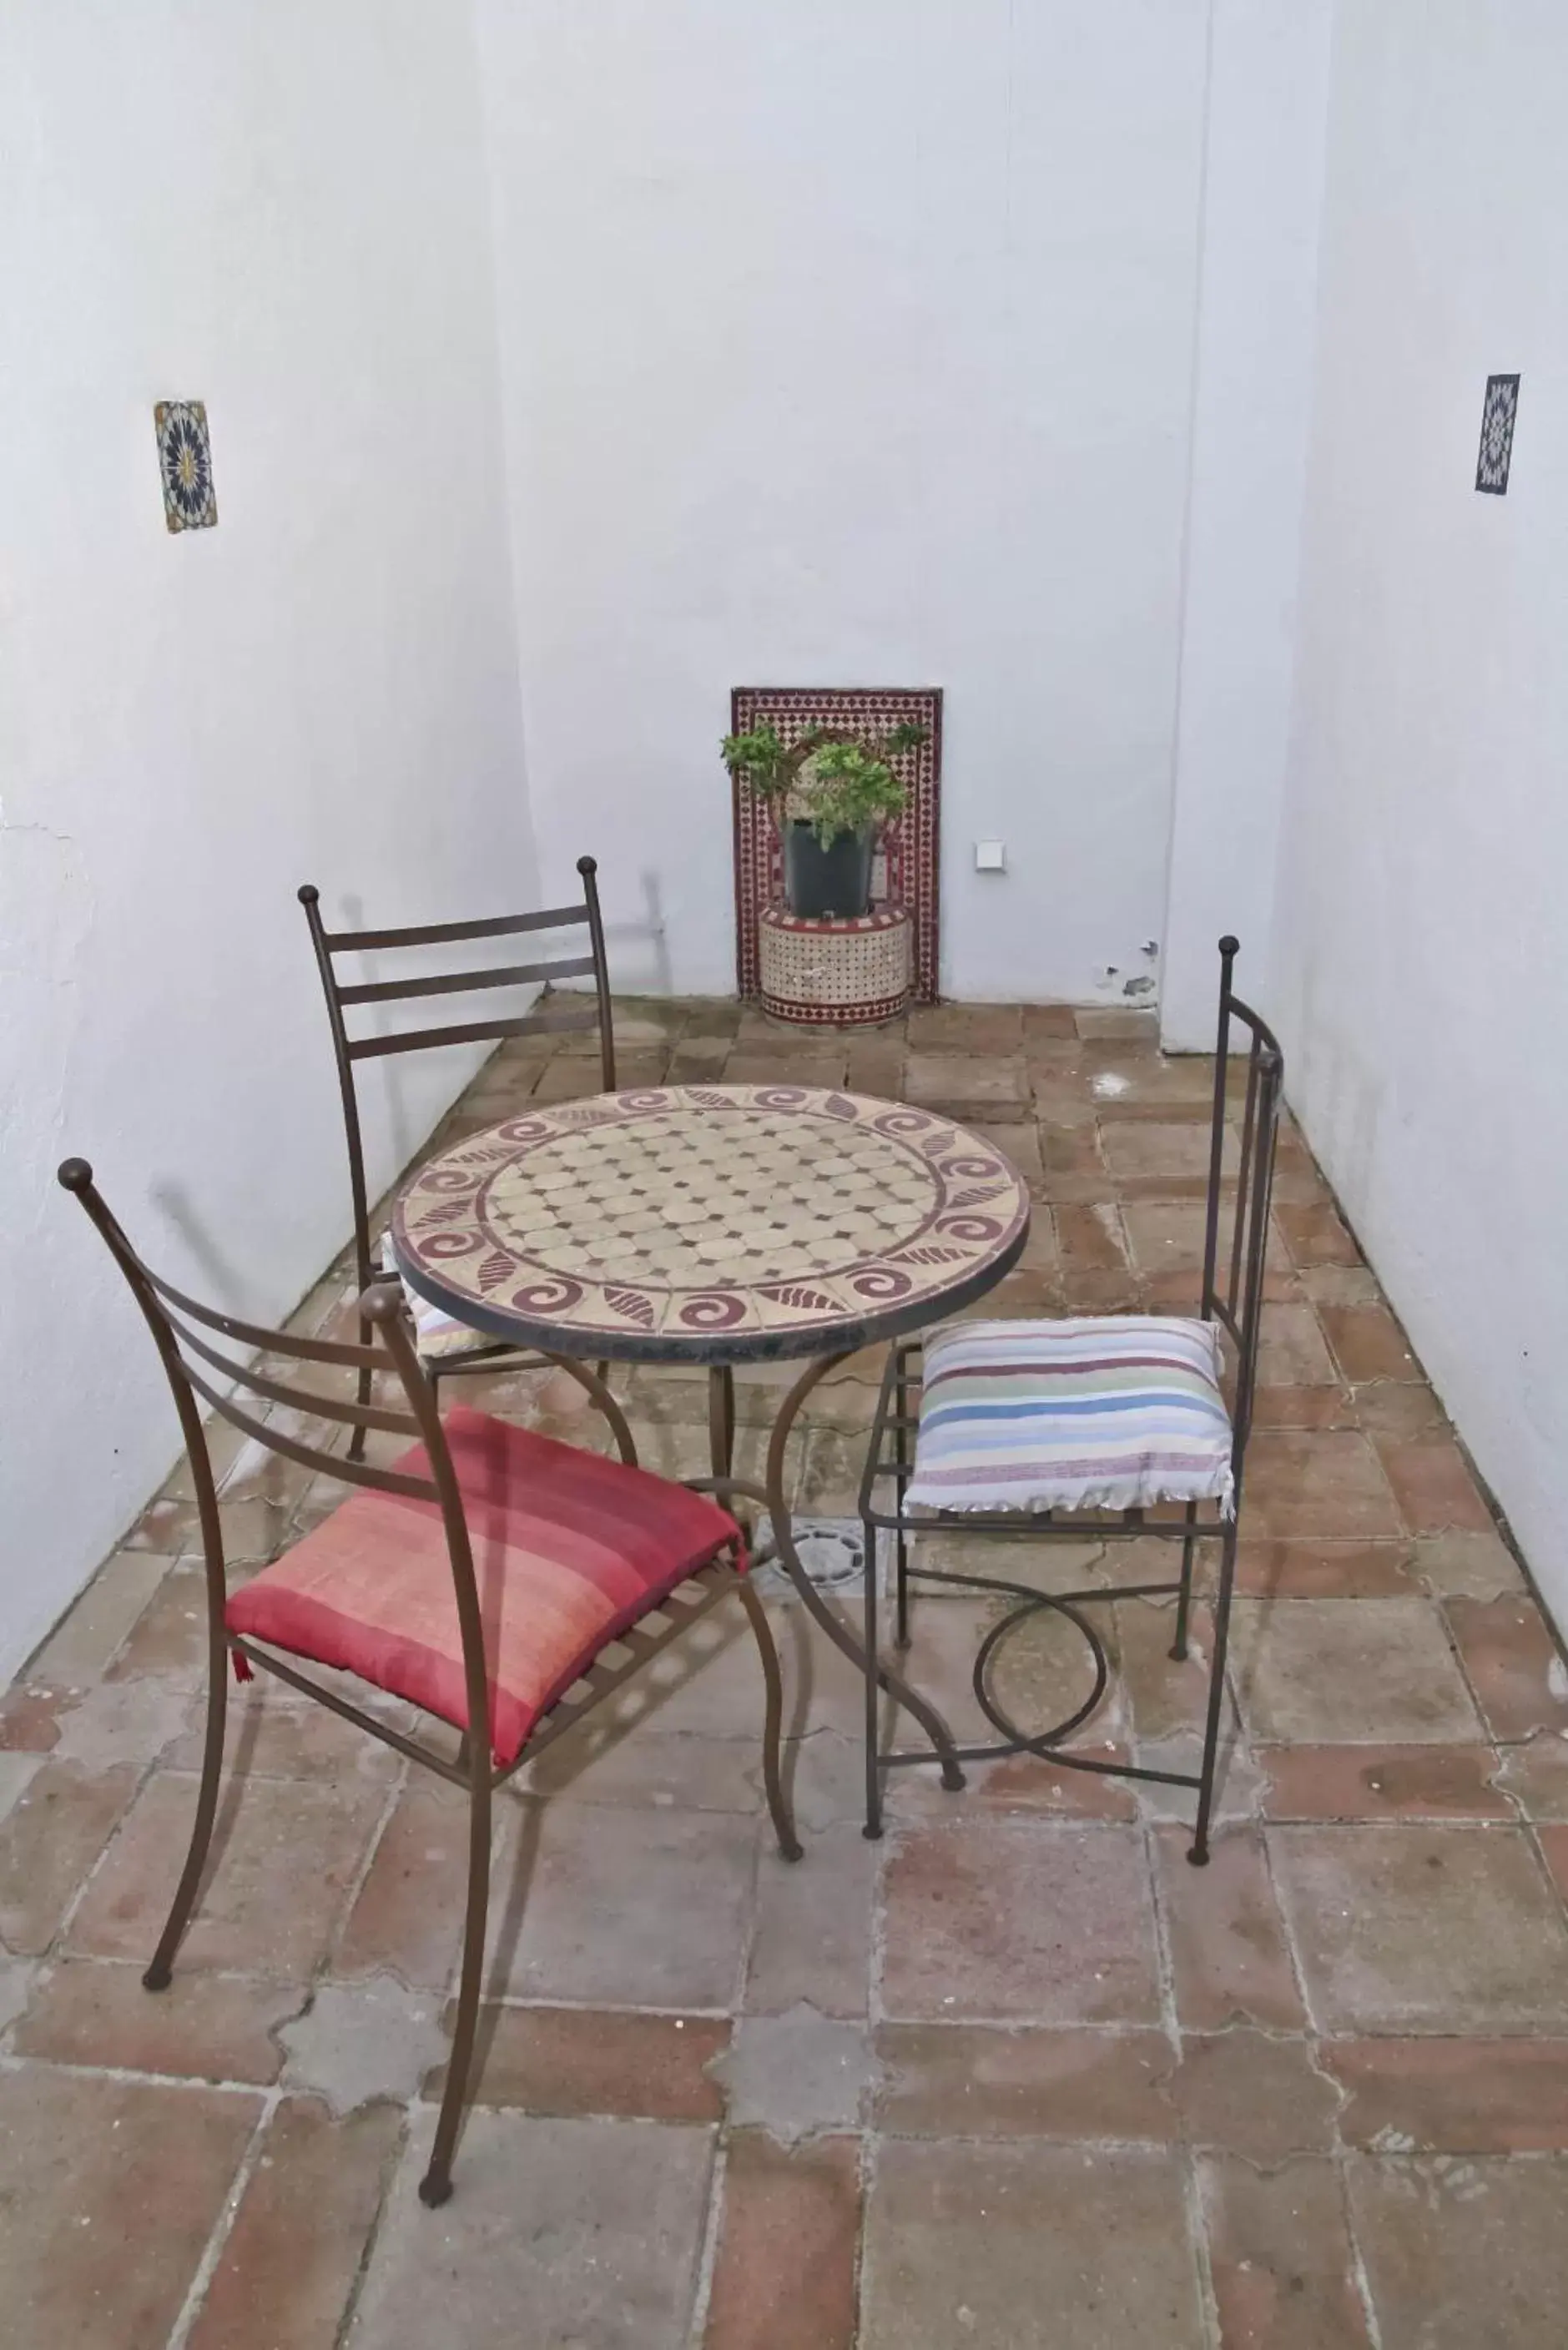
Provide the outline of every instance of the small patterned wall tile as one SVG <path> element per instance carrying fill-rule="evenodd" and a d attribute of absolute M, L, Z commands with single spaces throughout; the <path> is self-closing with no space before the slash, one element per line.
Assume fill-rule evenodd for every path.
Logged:
<path fill-rule="evenodd" d="M 1507 492 L 1513 435 L 1521 378 L 1516 374 L 1489 376 L 1486 387 L 1475 487 L 1478 492 L 1501 495 Z"/>
<path fill-rule="evenodd" d="M 157 402 L 154 411 L 167 526 L 171 533 L 215 526 L 217 520 L 209 432 L 204 402 L 197 401 Z"/>

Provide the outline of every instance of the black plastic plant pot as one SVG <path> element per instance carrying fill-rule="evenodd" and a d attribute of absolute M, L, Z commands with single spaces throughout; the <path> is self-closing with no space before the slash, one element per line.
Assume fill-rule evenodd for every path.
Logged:
<path fill-rule="evenodd" d="M 786 899 L 791 913 L 806 920 L 860 918 L 869 912 L 873 846 L 872 833 L 839 832 L 824 848 L 809 822 L 794 818 L 784 826 L 784 859 Z"/>

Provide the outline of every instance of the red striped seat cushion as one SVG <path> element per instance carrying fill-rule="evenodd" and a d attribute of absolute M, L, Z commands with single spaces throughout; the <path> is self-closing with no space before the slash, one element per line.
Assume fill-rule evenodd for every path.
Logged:
<path fill-rule="evenodd" d="M 515 1761 L 535 1723 L 607 1645 L 739 1536 L 733 1519 L 712 1501 L 639 1469 L 518 1429 L 472 1409 L 457 1409 L 442 1423 L 464 1502 L 490 1669 L 491 1746 L 501 1767 Z M 462 1729 L 468 1713 L 454 1588 L 441 1511 L 433 1502 L 361 1489 L 285 1555 L 231 1597 L 225 1613 L 229 1629 L 327 1666 L 344 1669 Z M 426 1451 L 416 1446 L 393 1465 L 403 1474 L 430 1475 Z"/>

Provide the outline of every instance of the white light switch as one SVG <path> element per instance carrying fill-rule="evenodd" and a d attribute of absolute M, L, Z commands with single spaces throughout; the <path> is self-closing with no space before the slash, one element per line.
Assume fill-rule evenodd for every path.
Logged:
<path fill-rule="evenodd" d="M 1005 844 L 1000 840 L 982 840 L 975 842 L 975 867 L 978 871 L 1004 872 L 1006 866 Z"/>

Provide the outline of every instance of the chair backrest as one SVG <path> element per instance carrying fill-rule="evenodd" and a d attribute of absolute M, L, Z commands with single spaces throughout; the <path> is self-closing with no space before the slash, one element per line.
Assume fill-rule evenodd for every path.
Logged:
<path fill-rule="evenodd" d="M 614 1091 L 616 1079 L 612 1016 L 603 927 L 597 894 L 596 859 L 587 855 L 576 861 L 585 889 L 582 903 L 508 916 L 429 925 L 328 931 L 322 921 L 317 887 L 307 883 L 299 889 L 325 995 L 338 1077 L 349 1160 L 358 1275 L 362 1287 L 369 1287 L 378 1273 L 370 1259 L 369 1210 L 355 1072 L 365 1060 L 461 1043 L 597 1028 L 603 1090 Z M 537 1013 L 351 1037 L 346 1015 L 353 1007 L 589 977 L 595 982 L 593 1007 L 553 1007 Z M 587 953 L 545 961 L 343 984 L 336 962 L 343 955 L 428 949 L 441 944 L 573 928 L 587 929 Z"/>
<path fill-rule="evenodd" d="M 1229 934 L 1220 940 L 1220 974 L 1213 1114 L 1208 1191 L 1201 1312 L 1225 1327 L 1237 1347 L 1236 1390 L 1232 1415 L 1238 1461 L 1251 1424 L 1272 1187 L 1283 1075 L 1282 1051 L 1266 1022 L 1234 993 L 1231 977 L 1240 942 Z M 1244 1068 L 1245 1080 L 1233 1202 L 1227 1202 L 1226 1144 L 1232 1089 Z M 1239 1027 L 1250 1038 L 1244 1054 L 1231 1052 L 1232 1034 Z"/>
<path fill-rule="evenodd" d="M 180 1418 L 198 1503 L 214 1647 L 219 1642 L 226 1592 L 223 1537 L 216 1487 L 199 1399 L 265 1450 L 346 1483 L 435 1503 L 441 1509 L 451 1558 L 462 1646 L 470 1724 L 485 1728 L 475 1752 L 488 1753 L 488 1695 L 482 1619 L 463 1504 L 432 1391 L 421 1369 L 400 1287 L 394 1280 L 372 1287 L 359 1301 L 370 1343 L 361 1345 L 278 1331 L 246 1322 L 193 1300 L 154 1274 L 140 1258 L 95 1186 L 91 1166 L 81 1159 L 67 1159 L 57 1170 L 60 1184 L 78 1198 L 119 1264 L 154 1338 Z M 238 1392 L 312 1418 L 387 1433 L 423 1446 L 431 1473 L 424 1476 L 378 1466 L 308 1444 L 294 1429 L 260 1417 L 237 1398 Z M 392 1374 L 402 1389 L 402 1405 L 357 1399 L 295 1383 L 276 1369 L 278 1363 L 321 1366 L 329 1370 Z"/>

